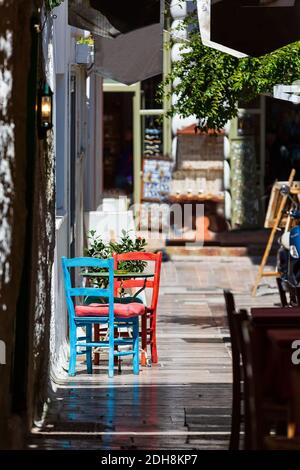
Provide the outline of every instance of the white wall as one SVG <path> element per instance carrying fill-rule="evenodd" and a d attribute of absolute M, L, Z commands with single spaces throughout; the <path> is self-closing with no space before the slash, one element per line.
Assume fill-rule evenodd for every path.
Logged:
<path fill-rule="evenodd" d="M 68 195 L 69 163 L 69 96 L 70 64 L 74 63 L 75 59 L 75 44 L 74 29 L 68 25 L 68 1 L 66 0 L 58 7 L 54 9 L 56 18 L 53 22 L 54 36 L 53 40 L 54 58 L 55 90 L 54 99 L 55 133 L 56 163 L 56 202 L 57 214 L 60 216 L 66 214 L 69 206 Z"/>
<path fill-rule="evenodd" d="M 87 157 L 85 161 L 85 169 L 84 210 L 87 211 L 95 211 L 100 204 L 103 188 L 103 85 L 102 77 L 92 72 L 88 79 L 87 86 L 88 114 L 88 142 Z"/>
<path fill-rule="evenodd" d="M 53 299 L 50 329 L 50 358 L 51 364 L 50 371 L 52 378 L 59 376 L 64 369 L 67 369 L 67 363 L 69 347 L 68 346 L 68 332 L 67 311 L 65 301 L 63 278 L 61 267 L 61 256 L 68 256 L 68 221 L 66 216 L 64 217 L 57 217 L 56 222 L 56 242 L 54 263 L 52 273 L 52 295 Z"/>
<path fill-rule="evenodd" d="M 55 17 L 52 25 L 50 19 L 48 28 L 53 30 L 53 40 L 47 35 L 44 47 L 45 52 L 53 51 L 49 61 L 49 70 L 47 78 L 52 87 L 54 94 L 54 131 L 56 162 L 56 235 L 55 260 L 53 265 L 51 336 L 50 340 L 51 358 L 51 371 L 52 377 L 57 376 L 67 367 L 68 345 L 68 323 L 61 263 L 61 256 L 70 256 L 70 244 L 71 240 L 70 219 L 70 118 L 71 75 L 76 75 L 76 119 L 75 126 L 76 130 L 75 157 L 75 241 L 75 255 L 79 256 L 83 254 L 84 238 L 83 227 L 84 171 L 88 159 L 98 157 L 97 145 L 91 156 L 88 150 L 88 143 L 87 132 L 88 126 L 87 71 L 84 66 L 76 64 L 75 57 L 75 47 L 78 36 L 84 36 L 84 31 L 68 26 L 68 1 L 66 0 L 54 10 Z M 93 162 L 87 166 L 91 166 L 93 175 L 97 164 Z M 93 188 L 89 189 L 93 194 Z"/>

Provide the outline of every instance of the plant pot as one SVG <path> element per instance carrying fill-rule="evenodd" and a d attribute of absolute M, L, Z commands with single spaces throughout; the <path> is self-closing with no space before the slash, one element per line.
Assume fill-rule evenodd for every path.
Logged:
<path fill-rule="evenodd" d="M 93 61 L 93 51 L 94 49 L 92 45 L 83 43 L 77 43 L 76 46 L 76 63 L 81 64 L 90 65 Z"/>

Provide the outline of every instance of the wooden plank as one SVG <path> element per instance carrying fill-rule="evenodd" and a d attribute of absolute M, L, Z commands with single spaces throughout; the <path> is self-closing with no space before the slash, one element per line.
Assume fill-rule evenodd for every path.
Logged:
<path fill-rule="evenodd" d="M 281 274 L 277 271 L 266 271 L 262 273 L 262 277 L 279 277 L 280 275 Z"/>

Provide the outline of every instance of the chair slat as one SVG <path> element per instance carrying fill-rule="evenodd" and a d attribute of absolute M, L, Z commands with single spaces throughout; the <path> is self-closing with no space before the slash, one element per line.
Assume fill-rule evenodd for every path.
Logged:
<path fill-rule="evenodd" d="M 105 268 L 109 269 L 111 265 L 111 259 L 103 259 L 88 257 L 77 257 L 79 258 L 74 258 L 66 259 L 65 257 L 65 265 L 67 268 L 76 267 L 90 267 L 101 268 Z"/>
<path fill-rule="evenodd" d="M 140 287 L 153 288 L 154 286 L 154 281 L 148 280 L 138 279 L 140 280 L 127 280 L 121 281 L 115 280 L 115 285 L 119 286 L 117 287 L 129 288 Z"/>
<path fill-rule="evenodd" d="M 96 297 L 101 296 L 105 296 L 109 297 L 109 293 L 110 293 L 109 289 L 102 288 L 82 287 L 77 287 L 73 288 L 69 288 L 69 294 L 72 296 L 91 296 Z"/>
<path fill-rule="evenodd" d="M 160 253 L 142 252 L 127 252 L 129 253 L 115 254 L 116 258 L 117 256 L 118 262 L 125 261 L 130 261 L 128 260 L 137 261 L 141 260 L 144 261 L 157 261 L 158 255 L 160 255 Z"/>

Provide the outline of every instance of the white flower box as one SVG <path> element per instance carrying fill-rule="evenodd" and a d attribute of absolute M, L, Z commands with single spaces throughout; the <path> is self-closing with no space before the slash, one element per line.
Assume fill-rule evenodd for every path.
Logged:
<path fill-rule="evenodd" d="M 89 65 L 93 63 L 94 59 L 94 46 L 89 44 L 81 43 L 77 43 L 76 46 L 76 63 L 81 64 Z"/>

